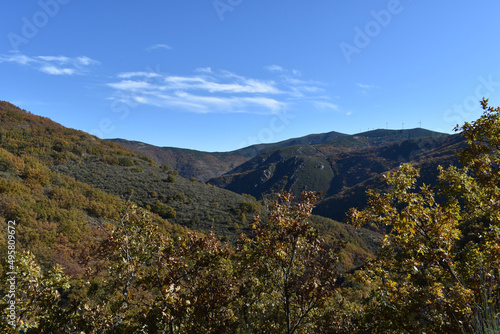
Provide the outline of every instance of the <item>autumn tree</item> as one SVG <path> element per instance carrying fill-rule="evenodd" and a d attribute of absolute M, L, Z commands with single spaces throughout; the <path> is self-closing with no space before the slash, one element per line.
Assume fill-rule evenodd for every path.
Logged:
<path fill-rule="evenodd" d="M 472 331 L 482 326 L 480 318 L 491 305 L 498 303 L 500 265 L 498 261 L 500 254 L 500 190 L 498 186 L 500 179 L 500 108 L 488 107 L 488 100 L 482 100 L 484 114 L 476 121 L 456 128 L 466 140 L 466 147 L 460 154 L 461 167 L 439 168 L 438 186 L 434 189 L 426 185 L 416 186 L 420 170 L 408 164 L 402 165 L 397 171 L 388 173 L 385 177 L 391 189 L 383 194 L 368 191 L 369 201 L 367 206 L 362 212 L 352 208 L 349 213 L 350 221 L 355 225 L 375 224 L 388 230 L 381 244 L 378 256 L 357 274 L 361 281 L 375 285 L 363 325 L 371 332 L 390 333 L 437 332 L 451 332 Z M 485 293 L 489 296 L 485 308 L 483 302 Z"/>
<path fill-rule="evenodd" d="M 239 249 L 240 270 L 242 270 L 240 317 L 243 333 L 317 333 L 314 318 L 337 289 L 337 278 L 336 269 L 338 246 L 326 243 L 310 225 L 308 219 L 319 194 L 312 192 L 303 192 L 300 202 L 295 203 L 292 194 L 284 192 L 280 194 L 272 204 L 266 217 L 256 215 L 251 225 L 254 234 L 250 237 L 242 236 L 243 241 Z"/>
<path fill-rule="evenodd" d="M 229 245 L 221 243 L 215 235 L 199 236 L 193 233 L 183 236 L 174 237 L 162 230 L 152 220 L 149 212 L 133 206 L 122 221 L 93 252 L 93 256 L 85 257 L 90 269 L 88 276 L 98 289 L 88 301 L 95 314 L 99 313 L 98 321 L 101 325 L 101 332 L 197 333 L 232 333 L 234 328 L 234 315 L 229 306 L 236 292 L 230 257 Z"/>
<path fill-rule="evenodd" d="M 2 297 L 0 304 L 0 332 L 5 333 L 70 333 L 79 332 L 81 322 L 75 317 L 76 311 L 70 307 L 65 307 L 61 294 L 70 288 L 70 278 L 64 274 L 61 267 L 57 266 L 48 271 L 43 271 L 32 253 L 26 252 L 17 252 L 13 270 L 4 270 L 1 275 L 0 290 Z"/>

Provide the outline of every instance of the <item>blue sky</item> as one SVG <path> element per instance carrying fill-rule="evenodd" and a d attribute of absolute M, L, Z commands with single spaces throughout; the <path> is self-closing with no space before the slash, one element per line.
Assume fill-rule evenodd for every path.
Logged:
<path fill-rule="evenodd" d="M 125 138 L 162 146 L 171 146 L 210 151 L 226 151 L 257 143 L 278 141 L 309 134 L 335 131 L 352 134 L 377 128 L 401 129 L 421 126 L 432 130 L 450 133 L 456 124 L 474 120 L 481 114 L 478 101 L 483 96 L 489 97 L 492 105 L 500 105 L 500 46 L 498 42 L 500 2 L 492 0 L 478 1 L 442 1 L 394 0 L 352 1 L 330 0 L 277 0 L 271 1 L 227 0 L 95 1 L 57 0 L 19 1 L 9 0 L 2 3 L 2 19 L 0 25 L 0 97 L 38 115 L 48 117 L 66 126 L 86 131 L 103 138 Z"/>

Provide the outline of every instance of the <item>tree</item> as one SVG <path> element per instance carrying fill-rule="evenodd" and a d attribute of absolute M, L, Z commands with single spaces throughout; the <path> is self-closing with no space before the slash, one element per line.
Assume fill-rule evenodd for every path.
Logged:
<path fill-rule="evenodd" d="M 338 245 L 330 245 L 320 238 L 317 231 L 310 226 L 307 220 L 318 197 L 319 193 L 303 192 L 300 203 L 294 203 L 292 194 L 284 192 L 278 195 L 277 199 L 272 205 L 266 218 L 257 215 L 252 222 L 253 238 L 242 236 L 242 243 L 239 249 L 240 270 L 242 275 L 241 292 L 240 318 L 244 324 L 245 333 L 309 333 L 315 331 L 314 314 L 320 310 L 333 295 L 337 288 L 337 275 L 335 269 L 337 261 Z"/>
<path fill-rule="evenodd" d="M 123 332 L 178 333 L 232 333 L 234 328 L 234 314 L 231 310 L 230 304 L 236 294 L 235 281 L 230 260 L 230 250 L 227 244 L 221 243 L 214 234 L 200 237 L 192 233 L 174 238 L 162 231 L 152 220 L 148 212 L 133 206 L 119 224 L 99 246 L 92 250 L 92 255 L 84 259 L 89 267 L 88 279 L 94 286 L 93 293 L 86 302 L 96 318 L 95 323 L 100 325 L 98 331 L 106 333 Z"/>
<path fill-rule="evenodd" d="M 385 175 L 391 190 L 383 194 L 368 191 L 369 201 L 367 207 L 361 211 L 350 209 L 349 216 L 351 223 L 357 226 L 372 224 L 385 227 L 388 231 L 382 242 L 380 251 L 375 260 L 367 264 L 366 268 L 358 273 L 358 277 L 365 282 L 374 282 L 375 286 L 365 321 L 367 328 L 372 332 L 390 333 L 419 332 L 449 332 L 472 331 L 476 325 L 472 314 L 485 311 L 481 301 L 486 291 L 490 294 L 489 303 L 498 303 L 500 265 L 498 261 L 500 254 L 500 191 L 498 187 L 500 179 L 500 108 L 488 108 L 488 101 L 483 99 L 482 104 L 485 113 L 476 121 L 458 128 L 466 140 L 466 148 L 459 154 L 463 167 L 439 168 L 438 184 L 434 190 L 427 185 L 417 187 L 418 169 L 406 163 L 396 171 Z"/>
<path fill-rule="evenodd" d="M 64 274 L 61 267 L 57 266 L 48 271 L 43 271 L 32 253 L 26 252 L 19 252 L 16 257 L 14 272 L 7 270 L 1 274 L 0 291 L 3 295 L 0 305 L 0 332 L 5 333 L 78 333 L 89 328 L 85 324 L 84 318 L 77 307 L 63 298 L 62 293 L 67 294 L 71 289 L 70 278 Z"/>

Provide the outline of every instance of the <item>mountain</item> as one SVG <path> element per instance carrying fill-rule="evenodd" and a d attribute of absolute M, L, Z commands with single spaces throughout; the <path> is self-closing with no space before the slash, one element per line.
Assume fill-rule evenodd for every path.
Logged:
<path fill-rule="evenodd" d="M 180 177 L 176 171 L 156 166 L 150 158 L 138 155 L 115 143 L 102 140 L 84 132 L 67 128 L 46 118 L 34 115 L 7 102 L 0 100 L 0 224 L 10 219 L 19 223 L 17 238 L 19 249 L 31 250 L 43 264 L 49 265 L 56 262 L 75 272 L 81 272 L 82 268 L 77 264 L 76 254 L 89 247 L 105 235 L 103 226 L 107 224 L 117 224 L 132 202 L 150 210 L 157 224 L 173 235 L 185 234 L 191 229 L 203 232 L 216 231 L 220 237 L 235 240 L 238 232 L 246 229 L 251 217 L 260 207 L 253 198 Z M 6 240 L 3 233 L 0 237 L 0 251 L 6 247 Z"/>
<path fill-rule="evenodd" d="M 234 241 L 240 232 L 248 233 L 252 216 L 266 208 L 265 203 L 256 201 L 252 196 L 239 194 L 191 179 L 184 178 L 175 170 L 156 165 L 152 159 L 144 155 L 135 153 L 116 143 L 103 140 L 81 131 L 67 128 L 46 118 L 34 115 L 5 101 L 0 101 L 0 225 L 14 220 L 18 225 L 16 232 L 17 248 L 32 252 L 44 267 L 49 267 L 56 263 L 62 265 L 69 274 L 81 274 L 86 270 L 79 262 L 79 254 L 92 250 L 122 219 L 133 203 L 149 210 L 155 223 L 173 237 L 182 236 L 191 231 L 202 233 L 213 231 L 223 240 Z M 360 264 L 375 251 L 380 235 L 369 230 L 358 230 L 326 218 L 315 216 L 311 222 L 323 235 L 348 241 L 348 246 L 343 252 L 344 268 L 350 268 Z M 4 234 L 0 234 L 0 251 L 7 250 L 7 240 Z"/>
<path fill-rule="evenodd" d="M 110 141 L 121 145 L 138 154 L 142 154 L 148 156 L 158 165 L 166 165 L 170 168 L 179 171 L 180 175 L 186 178 L 194 177 L 200 181 L 204 181 L 223 174 L 248 160 L 251 156 L 248 152 L 244 151 L 222 152 L 216 152 L 212 153 L 180 148 L 168 147 L 159 147 L 136 141 L 130 141 L 123 139 L 111 139 Z"/>
<path fill-rule="evenodd" d="M 270 150 L 261 154 L 219 177 L 210 180 L 209 183 L 240 193 L 247 193 L 257 197 L 283 189 L 297 193 L 303 190 L 309 189 L 322 190 L 325 194 L 330 195 L 339 191 L 344 187 L 351 186 L 368 178 L 374 173 L 381 173 L 398 165 L 402 162 L 410 161 L 434 147 L 440 146 L 447 136 L 443 134 L 421 129 L 411 130 L 377 130 L 350 136 L 346 136 L 323 143 L 311 145 L 296 145 Z"/>
<path fill-rule="evenodd" d="M 282 190 L 291 191 L 297 195 L 303 190 L 322 190 L 324 198 L 314 212 L 336 220 L 342 220 L 350 207 L 356 206 L 360 207 L 365 204 L 365 192 L 368 187 L 382 190 L 386 186 L 380 175 L 406 162 L 420 164 L 424 161 L 428 161 L 423 172 L 423 179 L 430 179 L 436 175 L 435 169 L 438 164 L 458 163 L 454 155 L 462 141 L 460 137 L 419 128 L 403 130 L 393 130 L 381 129 L 350 135 L 334 132 L 315 134 L 283 141 L 277 143 L 256 145 L 229 152 L 207 152 L 167 147 L 158 147 L 142 143 L 118 139 L 110 140 L 124 146 L 138 154 L 146 155 L 158 164 L 164 164 L 178 170 L 181 176 L 194 177 L 213 185 L 241 194 L 248 194 L 258 199 Z"/>
<path fill-rule="evenodd" d="M 310 145 L 330 141 L 347 135 L 336 132 L 330 132 L 328 133 L 307 135 L 303 137 L 289 139 L 281 142 L 266 144 L 259 144 L 228 152 L 206 152 L 194 150 L 170 147 L 159 147 L 136 141 L 131 141 L 124 139 L 109 139 L 109 141 L 119 144 L 138 154 L 142 154 L 148 156 L 158 165 L 166 165 L 173 169 L 178 170 L 181 176 L 188 178 L 194 177 L 202 182 L 224 174 L 260 154 L 273 149 L 294 145 Z"/>
<path fill-rule="evenodd" d="M 323 191 L 324 200 L 315 208 L 315 213 L 337 220 L 342 220 L 350 207 L 362 207 L 365 203 L 365 192 L 367 188 L 384 189 L 385 185 L 381 177 L 383 173 L 398 167 L 402 163 L 409 162 L 423 167 L 422 174 L 426 180 L 432 180 L 438 164 L 446 165 L 458 163 L 455 154 L 463 142 L 459 135 L 453 136 L 421 129 L 412 129 L 408 130 L 377 130 L 350 136 L 345 136 L 328 142 L 312 145 L 297 145 L 275 149 L 261 154 L 219 177 L 211 179 L 208 183 L 239 193 L 245 193 L 260 198 L 278 191 L 287 190 L 297 194 L 304 190 L 318 190 Z"/>
<path fill-rule="evenodd" d="M 389 189 L 382 176 L 388 171 L 394 171 L 402 163 L 411 163 L 420 169 L 419 185 L 424 184 L 435 185 L 437 178 L 439 165 L 446 167 L 452 165 L 460 165 L 456 153 L 465 146 L 465 140 L 458 134 L 444 137 L 430 138 L 424 138 L 409 140 L 368 151 L 364 157 L 361 153 L 338 162 L 339 165 L 350 166 L 343 171 L 344 177 L 337 177 L 336 187 L 332 187 L 323 199 L 314 210 L 315 214 L 341 221 L 345 219 L 346 214 L 351 207 L 363 208 L 366 204 L 366 191 L 371 188 L 379 193 Z"/>

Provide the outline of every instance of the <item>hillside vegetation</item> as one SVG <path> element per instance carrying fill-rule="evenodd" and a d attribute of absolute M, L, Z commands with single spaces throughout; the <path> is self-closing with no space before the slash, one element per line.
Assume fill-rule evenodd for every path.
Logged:
<path fill-rule="evenodd" d="M 69 277 L 80 277 L 90 268 L 80 259 L 105 240 L 135 205 L 144 208 L 158 231 L 173 238 L 184 237 L 193 230 L 199 231 L 201 235 L 215 232 L 221 240 L 237 242 L 239 233 L 251 234 L 249 226 L 254 216 L 268 205 L 257 201 L 251 196 L 244 196 L 200 182 L 193 178 L 185 179 L 165 165 L 158 166 L 148 157 L 136 154 L 115 143 L 104 141 L 81 131 L 66 128 L 46 118 L 34 115 L 4 101 L 0 101 L 0 222 L 6 232 L 8 222 L 17 222 L 16 235 L 16 249 L 34 255 L 33 261 L 40 265 L 43 271 L 58 264 Z M 361 233 L 332 221 L 316 217 L 313 222 L 331 242 L 342 238 L 349 246 L 341 251 L 343 262 L 338 270 L 345 270 L 361 264 L 366 258 L 371 257 L 376 247 L 376 241 L 380 236 L 367 230 Z M 0 233 L 0 249 L 3 255 L 7 253 L 8 233 Z M 3 273 L 8 272 L 3 261 L 0 267 Z"/>
<path fill-rule="evenodd" d="M 127 203 L 123 199 L 92 187 L 71 177 L 51 170 L 54 165 L 82 161 L 89 155 L 97 155 L 131 157 L 136 155 L 115 144 L 99 141 L 94 137 L 79 131 L 67 129 L 47 119 L 23 111 L 6 102 L 1 101 L 0 107 L 0 222 L 4 228 L 9 220 L 19 222 L 16 232 L 17 248 L 32 252 L 44 267 L 59 264 L 64 266 L 67 273 L 82 273 L 85 268 L 78 264 L 75 256 L 106 236 L 100 227 L 118 221 L 126 211 Z M 164 229 L 174 233 L 186 234 L 180 226 L 176 227 L 157 216 L 153 216 L 154 221 Z M 0 249 L 5 250 L 7 246 L 7 234 L 0 233 Z"/>
<path fill-rule="evenodd" d="M 0 269 L 0 330 L 5 333 L 409 333 L 496 332 L 500 327 L 500 262 L 500 166 L 500 108 L 488 107 L 488 100 L 481 101 L 485 113 L 476 122 L 463 124 L 460 136 L 406 138 L 399 142 L 401 134 L 379 131 L 356 138 L 343 136 L 331 142 L 275 148 L 248 161 L 247 166 L 265 171 L 274 166 L 267 180 L 279 177 L 287 162 L 300 187 L 285 191 L 277 186 L 276 194 L 263 196 L 262 200 L 184 178 L 166 165 L 159 166 L 150 158 L 26 112 L 6 102 L 0 102 L 0 222 L 5 232 L 0 236 L 0 253 L 3 258 Z M 366 206 L 346 212 L 350 226 L 312 214 L 313 209 L 330 211 L 333 197 L 344 192 L 342 199 L 360 195 L 362 186 L 368 187 Z M 327 186 L 321 176 L 304 172 L 319 163 L 329 163 L 332 177 Z M 300 189 L 309 176 L 313 186 L 323 186 L 323 193 Z M 451 151 L 460 152 L 457 162 Z M 392 164 L 397 160 L 416 163 Z M 347 174 L 338 179 L 339 172 Z"/>

